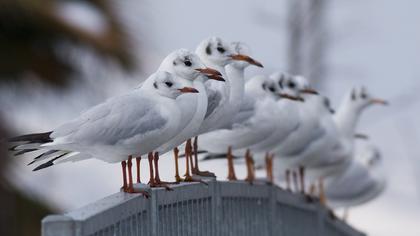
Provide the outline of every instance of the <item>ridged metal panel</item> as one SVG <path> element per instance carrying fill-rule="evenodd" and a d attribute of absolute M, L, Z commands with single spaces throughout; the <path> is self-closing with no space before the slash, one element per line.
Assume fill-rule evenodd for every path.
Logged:
<path fill-rule="evenodd" d="M 46 217 L 43 221 L 42 236 L 138 236 L 142 235 L 163 236 L 193 236 L 197 235 L 210 236 L 227 235 L 272 236 L 276 235 L 293 236 L 315 235 L 322 236 L 354 236 L 363 235 L 341 221 L 330 219 L 325 209 L 315 202 L 307 202 L 303 196 L 285 191 L 277 187 L 261 183 L 249 184 L 245 182 L 218 182 L 212 181 L 205 185 L 200 183 L 173 185 L 174 192 L 163 189 L 152 189 L 151 198 L 145 199 L 142 195 L 136 194 L 117 193 L 80 209 L 63 215 L 54 215 Z"/>

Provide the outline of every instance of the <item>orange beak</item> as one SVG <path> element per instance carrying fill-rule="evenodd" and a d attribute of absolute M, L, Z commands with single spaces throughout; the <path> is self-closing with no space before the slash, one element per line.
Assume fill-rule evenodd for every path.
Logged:
<path fill-rule="evenodd" d="M 184 87 L 180 89 L 177 89 L 182 93 L 198 93 L 200 92 L 196 89 L 191 87 Z"/>
<path fill-rule="evenodd" d="M 214 69 L 206 67 L 207 68 L 199 68 L 194 70 L 198 71 L 203 74 L 207 75 L 211 75 L 222 76 L 222 74 L 218 71 Z"/>
<path fill-rule="evenodd" d="M 385 105 L 389 105 L 389 102 L 385 100 L 381 99 L 371 99 L 370 102 L 374 104 Z"/>
<path fill-rule="evenodd" d="M 309 94 L 318 95 L 319 94 L 316 90 L 309 88 L 305 89 L 299 91 L 302 93 L 306 93 Z"/>
<path fill-rule="evenodd" d="M 281 93 L 278 95 L 282 98 L 288 99 L 290 100 L 304 102 L 304 99 L 303 98 L 289 95 L 287 94 Z"/>
<path fill-rule="evenodd" d="M 245 61 L 253 65 L 263 68 L 263 65 L 261 63 L 246 55 L 240 54 L 233 54 L 235 55 L 230 55 L 230 56 L 233 60 L 244 61 Z"/>

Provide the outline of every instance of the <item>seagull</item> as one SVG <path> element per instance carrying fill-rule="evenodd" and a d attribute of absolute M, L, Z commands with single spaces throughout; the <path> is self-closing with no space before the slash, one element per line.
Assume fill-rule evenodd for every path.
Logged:
<path fill-rule="evenodd" d="M 359 152 L 356 155 L 349 166 L 342 172 L 329 177 L 325 179 L 325 193 L 328 201 L 328 205 L 333 208 L 342 208 L 346 209 L 346 216 L 347 214 L 347 209 L 350 207 L 361 205 L 370 201 L 382 194 L 386 186 L 386 180 L 383 166 L 381 153 L 379 152 L 378 148 L 371 144 L 366 146 Z"/>
<path fill-rule="evenodd" d="M 252 182 L 254 178 L 250 164 L 252 163 L 250 154 L 254 151 L 249 147 L 268 136 L 275 131 L 274 127 L 279 123 L 283 122 L 282 118 L 286 115 L 279 107 L 281 93 L 277 90 L 273 80 L 270 79 L 266 76 L 260 75 L 252 78 L 245 84 L 245 95 L 240 110 L 236 115 L 229 129 L 220 129 L 201 136 L 200 143 L 201 148 L 212 154 L 224 154 L 228 149 L 233 151 L 235 155 L 241 155 L 246 154 L 248 174 L 246 180 Z"/>
<path fill-rule="evenodd" d="M 197 54 L 204 63 L 206 65 L 216 69 L 221 72 L 226 80 L 224 87 L 213 81 L 208 81 L 205 83 L 208 96 L 208 106 L 206 115 L 204 120 L 197 135 L 207 133 L 222 128 L 228 127 L 231 123 L 235 114 L 239 111 L 242 101 L 244 93 L 244 86 L 245 82 L 244 73 L 245 68 L 250 65 L 254 65 L 259 67 L 263 67 L 261 63 L 244 54 L 247 50 L 246 44 L 235 42 L 229 44 L 217 37 L 210 37 L 199 44 L 196 50 Z M 199 171 L 197 154 L 198 150 L 197 137 L 195 137 L 194 144 L 195 162 L 196 164 L 194 172 L 200 175 L 209 175 Z"/>
<path fill-rule="evenodd" d="M 321 141 L 325 144 L 319 152 L 315 152 L 310 156 L 308 155 L 305 160 L 301 160 L 301 164 L 307 168 L 308 172 L 308 178 L 314 180 L 318 180 L 322 181 L 323 178 L 343 171 L 351 162 L 354 155 L 354 141 L 356 126 L 360 116 L 364 110 L 374 104 L 385 105 L 389 103 L 382 99 L 373 98 L 368 92 L 366 88 L 363 87 L 359 88 L 353 88 L 345 97 L 339 108 L 335 114 L 325 116 L 323 120 L 323 125 L 326 135 L 319 139 Z"/>
<path fill-rule="evenodd" d="M 187 94 L 176 99 L 181 109 L 181 121 L 177 131 L 177 135 L 159 147 L 156 151 L 162 154 L 174 149 L 175 165 L 175 179 L 177 183 L 183 180 L 179 175 L 178 164 L 178 146 L 195 135 L 198 131 L 206 113 L 208 99 L 204 83 L 209 79 L 217 81 L 225 81 L 221 76 L 221 73 L 216 70 L 206 67 L 204 65 L 196 54 L 186 49 L 179 49 L 169 54 L 162 62 L 158 70 L 166 71 L 175 75 L 177 79 L 182 80 L 190 85 L 200 92 L 197 94 Z M 186 157 L 186 172 L 184 181 L 193 181 L 193 180 L 190 174 L 189 159 Z M 185 147 L 188 148 L 189 144 Z"/>
<path fill-rule="evenodd" d="M 129 158 L 128 165 L 131 167 L 131 157 L 149 153 L 149 164 L 151 172 L 150 181 L 151 185 L 160 183 L 154 181 L 152 161 L 153 159 L 152 152 L 175 135 L 181 120 L 181 110 L 175 99 L 185 93 L 198 93 L 195 88 L 183 86 L 171 73 L 159 71 L 150 76 L 147 80 L 154 82 L 145 84 L 141 88 L 133 90 L 123 95 L 111 98 L 104 102 L 89 109 L 77 118 L 62 125 L 50 132 L 30 134 L 11 138 L 9 142 L 19 142 L 24 144 L 39 144 L 37 149 L 46 150 L 43 154 L 36 157 L 32 163 L 48 159 L 47 161 L 36 167 L 34 171 L 43 169 L 65 161 L 72 161 L 90 158 L 95 158 L 110 163 L 121 162 L 123 174 L 123 192 L 135 192 L 132 185 L 131 168 L 129 173 L 129 185 L 127 185 L 126 172 L 127 158 Z M 157 163 L 155 159 L 156 177 L 159 182 Z M 74 158 L 79 154 L 83 154 L 81 158 Z M 19 145 L 11 149 L 19 150 Z"/>

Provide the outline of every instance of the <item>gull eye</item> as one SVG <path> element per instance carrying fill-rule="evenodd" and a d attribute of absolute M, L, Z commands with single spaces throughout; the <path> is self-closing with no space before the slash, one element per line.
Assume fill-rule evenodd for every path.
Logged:
<path fill-rule="evenodd" d="M 221 53 L 224 53 L 226 50 L 224 48 L 219 46 L 218 48 L 217 46 L 217 51 Z"/>
<path fill-rule="evenodd" d="M 171 82 L 165 82 L 165 85 L 168 87 L 172 87 L 173 85 L 173 83 Z"/>
<path fill-rule="evenodd" d="M 361 96 L 362 99 L 366 99 L 367 98 L 367 94 L 366 93 L 362 93 Z"/>
<path fill-rule="evenodd" d="M 296 86 L 296 85 L 293 81 L 289 81 L 288 83 L 288 87 L 291 88 L 295 88 Z"/>
<path fill-rule="evenodd" d="M 186 66 L 190 67 L 192 64 L 190 60 L 185 60 L 184 62 L 185 66 Z"/>
<path fill-rule="evenodd" d="M 212 53 L 211 46 L 210 43 L 206 48 L 206 53 L 209 55 L 213 54 Z"/>
<path fill-rule="evenodd" d="M 269 89 L 270 92 L 275 92 L 275 88 L 272 86 L 270 86 Z"/>

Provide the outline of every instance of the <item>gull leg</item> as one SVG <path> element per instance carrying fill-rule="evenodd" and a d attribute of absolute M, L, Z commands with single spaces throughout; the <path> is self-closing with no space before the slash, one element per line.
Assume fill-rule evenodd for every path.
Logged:
<path fill-rule="evenodd" d="M 128 180 L 129 180 L 127 192 L 130 193 L 141 193 L 147 198 L 151 197 L 147 191 L 139 190 L 135 190 L 133 186 L 132 166 L 132 156 L 130 155 L 127 162 L 128 172 Z M 139 180 L 139 170 L 138 170 L 140 162 L 138 160 L 137 162 L 137 158 L 136 158 L 137 164 L 138 162 L 137 172 L 138 182 Z"/>
<path fill-rule="evenodd" d="M 179 167 L 178 163 L 179 157 L 179 150 L 176 146 L 173 150 L 174 154 L 175 164 L 175 180 L 176 182 L 180 182 L 184 180 L 179 176 Z"/>
<path fill-rule="evenodd" d="M 253 160 L 251 156 L 249 148 L 248 150 L 247 148 L 245 156 L 247 168 L 247 178 L 246 176 L 245 181 L 250 182 L 248 183 L 252 184 L 254 180 L 253 173 Z"/>
<path fill-rule="evenodd" d="M 296 171 L 292 171 L 293 184 L 294 190 L 295 192 L 299 191 L 298 184 L 298 179 Z"/>
<path fill-rule="evenodd" d="M 198 182 L 208 185 L 207 183 L 201 180 L 193 178 L 190 174 L 190 163 L 192 167 L 192 150 L 191 139 L 188 139 L 186 143 L 185 151 L 186 165 L 186 172 L 184 176 L 185 177 L 184 180 L 186 182 Z"/>
<path fill-rule="evenodd" d="M 151 152 L 148 153 L 149 170 L 150 174 L 149 185 L 151 186 L 155 184 L 154 178 L 153 163 L 153 153 Z"/>
<path fill-rule="evenodd" d="M 141 156 L 140 156 L 136 158 L 136 162 L 137 178 L 137 183 L 141 183 L 140 176 L 140 168 Z"/>
<path fill-rule="evenodd" d="M 326 198 L 324 188 L 323 180 L 321 177 L 319 180 L 319 188 L 318 186 L 319 192 L 319 198 L 321 205 L 327 206 L 326 205 Z"/>
<path fill-rule="evenodd" d="M 133 156 L 129 155 L 127 163 L 128 171 L 128 191 L 131 192 L 133 191 L 133 186 L 132 169 L 132 157 Z"/>
<path fill-rule="evenodd" d="M 121 162 L 122 170 L 123 183 L 122 190 L 125 192 L 127 192 L 128 188 L 127 183 L 126 168 L 126 161 L 123 161 Z"/>
<path fill-rule="evenodd" d="M 231 181 L 237 180 L 234 168 L 232 152 L 232 148 L 230 145 L 228 148 L 227 158 L 228 162 L 228 175 L 227 179 Z"/>
<path fill-rule="evenodd" d="M 160 180 L 159 171 L 158 163 L 159 159 L 159 153 L 157 152 L 155 152 L 154 158 L 155 174 L 154 185 L 151 187 L 163 187 L 167 190 L 173 190 L 173 189 L 169 187 L 167 183 L 163 182 Z"/>
<path fill-rule="evenodd" d="M 286 189 L 287 191 L 291 191 L 290 176 L 290 171 L 288 168 L 285 172 L 286 180 Z"/>
<path fill-rule="evenodd" d="M 199 170 L 198 161 L 198 137 L 197 135 L 194 139 L 193 145 L 194 155 L 194 159 L 195 165 L 193 166 L 192 164 L 192 173 L 200 176 L 209 177 L 216 177 L 214 173 L 207 171 L 201 171 Z"/>
<path fill-rule="evenodd" d="M 273 164 L 272 166 L 273 156 L 275 155 L 270 155 L 267 151 L 265 158 L 266 169 L 267 181 L 268 184 L 273 184 L 273 170 L 272 172 Z"/>
<path fill-rule="evenodd" d="M 184 181 L 190 182 L 193 181 L 192 176 L 190 174 L 190 160 L 189 160 L 191 156 L 191 141 L 189 138 L 186 143 L 185 151 L 186 167 L 186 173 L 184 175 L 185 177 Z"/>
<path fill-rule="evenodd" d="M 304 177 L 305 179 L 304 172 L 305 170 L 303 166 L 300 166 L 299 169 L 299 176 L 300 178 L 301 192 L 304 196 L 305 194 L 305 181 Z"/>

